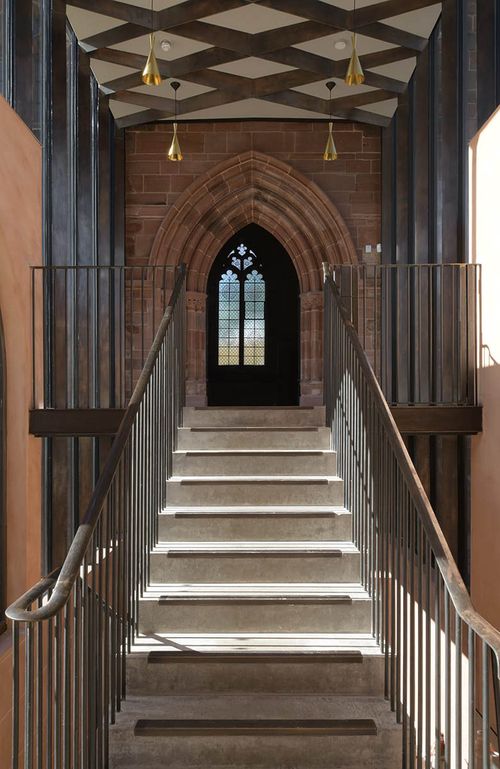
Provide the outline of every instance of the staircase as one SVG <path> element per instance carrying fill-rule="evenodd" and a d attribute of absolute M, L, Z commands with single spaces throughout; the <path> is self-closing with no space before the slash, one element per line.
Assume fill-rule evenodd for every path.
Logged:
<path fill-rule="evenodd" d="M 127 697 L 110 732 L 110 766 L 116 769 L 163 767 L 308 767 L 394 769 L 401 767 L 401 729 L 384 698 L 384 659 L 371 633 L 372 602 L 360 582 L 360 555 L 351 540 L 351 515 L 344 507 L 343 481 L 336 475 L 336 458 L 322 408 L 237 409 L 185 408 L 174 457 L 174 473 L 167 483 L 167 508 L 159 515 L 159 542 L 151 554 L 149 584 L 139 604 L 139 632 L 127 660 Z"/>

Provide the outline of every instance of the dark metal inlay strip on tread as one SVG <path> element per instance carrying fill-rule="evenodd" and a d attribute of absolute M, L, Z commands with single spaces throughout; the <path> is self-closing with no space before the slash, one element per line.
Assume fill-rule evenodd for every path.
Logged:
<path fill-rule="evenodd" d="M 323 427 L 321 426 L 264 426 L 266 425 L 258 426 L 253 425 L 249 426 L 226 426 L 222 427 L 212 426 L 195 426 L 191 427 L 187 426 L 184 428 L 196 432 L 233 431 L 262 431 L 285 432 L 295 431 L 312 432 L 316 432 Z"/>
<path fill-rule="evenodd" d="M 276 557 L 280 558 L 317 557 L 336 557 L 340 558 L 345 554 L 340 550 L 325 550 L 309 549 L 284 551 L 281 549 L 273 550 L 269 549 L 263 550 L 239 550 L 237 549 L 224 551 L 204 550 L 179 550 L 172 549 L 167 552 L 168 557 L 180 558 L 184 557 L 191 558 L 255 558 Z"/>
<path fill-rule="evenodd" d="M 218 518 L 230 519 L 253 518 L 258 518 L 260 519 L 268 517 L 273 520 L 278 518 L 307 519 L 316 517 L 323 518 L 339 517 L 343 515 L 350 515 L 349 513 L 335 512 L 302 512 L 298 513 L 284 512 L 264 512 L 260 513 L 243 511 L 235 513 L 213 512 L 204 513 L 178 512 L 173 513 L 173 517 L 178 518 L 197 518 L 201 519 Z"/>
<path fill-rule="evenodd" d="M 200 605 L 209 604 L 237 605 L 243 603 L 250 605 L 271 604 L 281 605 L 284 604 L 292 605 L 299 604 L 315 605 L 328 603 L 333 604 L 352 604 L 352 599 L 350 595 L 327 596 L 248 596 L 243 595 L 239 596 L 193 596 L 187 595 L 183 597 L 166 595 L 159 598 L 159 605 L 169 605 L 189 603 L 195 603 Z"/>
<path fill-rule="evenodd" d="M 172 651 L 159 650 L 148 652 L 148 664 L 193 663 L 204 663 L 208 662 L 223 663 L 250 663 L 259 662 L 282 663 L 353 663 L 357 664 L 363 662 L 363 655 L 359 650 L 349 651 L 326 651 L 310 650 L 299 652 L 242 652 Z"/>
<path fill-rule="evenodd" d="M 289 475 L 285 479 L 279 476 L 272 478 L 260 478 L 255 475 L 252 479 L 248 479 L 243 476 L 236 479 L 222 476 L 218 478 L 213 476 L 209 477 L 201 476 L 198 478 L 190 478 L 184 479 L 181 477 L 171 479 L 183 485 L 201 485 L 199 484 L 214 485 L 224 484 L 227 485 L 269 485 L 274 484 L 293 485 L 329 485 L 329 478 L 318 478 L 296 479 Z"/>
<path fill-rule="evenodd" d="M 260 719 L 244 720 L 236 719 L 228 720 L 222 719 L 196 720 L 141 719 L 135 723 L 134 735 L 146 737 L 173 736 L 184 736 L 204 735 L 208 736 L 255 735 L 299 735 L 310 736 L 319 735 L 342 736 L 377 736 L 377 727 L 373 719 Z"/>

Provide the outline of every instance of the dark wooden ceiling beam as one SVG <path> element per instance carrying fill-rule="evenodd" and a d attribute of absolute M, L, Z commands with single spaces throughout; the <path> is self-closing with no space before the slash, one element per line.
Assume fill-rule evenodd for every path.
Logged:
<path fill-rule="evenodd" d="M 118 0 L 91 0 L 71 0 L 71 2 L 66 4 L 78 8 L 114 18 L 120 21 L 128 22 L 145 28 L 148 30 L 155 26 L 158 16 L 158 12 L 152 12 L 150 9 L 122 2 Z"/>
<path fill-rule="evenodd" d="M 357 8 L 355 16 L 355 23 L 357 27 L 369 24 L 413 11 L 422 9 L 436 4 L 436 0 L 383 0 L 385 1 L 362 7 Z"/>
<path fill-rule="evenodd" d="M 123 24 L 89 37 L 82 40 L 81 44 L 86 47 L 90 46 L 97 49 L 104 48 L 124 42 L 128 41 L 146 34 L 148 30 L 141 26 L 134 24 Z"/>
<path fill-rule="evenodd" d="M 298 109 L 316 112 L 322 112 L 326 117 L 329 113 L 329 108 L 328 101 L 295 91 L 288 91 L 278 94 L 273 94 L 261 98 L 267 101 Z M 346 107 L 345 102 L 343 97 L 344 106 L 342 106 L 340 99 L 334 101 L 338 101 L 340 105 L 334 105 L 333 110 L 335 116 L 345 119 L 363 122 L 374 125 L 381 126 L 387 126 L 391 120 L 386 116 L 372 113 L 367 110 L 361 110 L 356 108 L 355 104 L 351 107 Z M 374 103 L 378 100 L 374 97 L 370 103 Z M 359 95 L 354 99 L 358 100 L 361 95 Z M 345 97 L 346 100 L 354 97 Z"/>
<path fill-rule="evenodd" d="M 328 4 L 319 0 L 261 0 L 261 4 L 274 9 L 288 12 L 331 27 L 332 32 L 355 29 L 360 33 L 382 41 L 408 48 L 417 51 L 421 51 L 427 43 L 427 39 L 388 25 L 376 22 L 360 26 L 357 19 L 352 13 Z"/>

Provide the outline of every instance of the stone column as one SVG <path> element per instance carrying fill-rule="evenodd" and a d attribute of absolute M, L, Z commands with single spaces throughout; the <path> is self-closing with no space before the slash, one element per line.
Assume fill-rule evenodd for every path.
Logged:
<path fill-rule="evenodd" d="M 187 369 L 186 396 L 186 405 L 197 406 L 205 406 L 207 401 L 206 388 L 206 304 L 207 296 L 205 292 L 187 291 L 186 299 L 187 309 L 187 336 L 186 365 Z"/>
<path fill-rule="evenodd" d="M 323 401 L 323 293 L 318 290 L 301 294 L 301 318 L 300 331 L 301 373 L 300 404 L 305 406 L 310 405 L 322 405 Z"/>

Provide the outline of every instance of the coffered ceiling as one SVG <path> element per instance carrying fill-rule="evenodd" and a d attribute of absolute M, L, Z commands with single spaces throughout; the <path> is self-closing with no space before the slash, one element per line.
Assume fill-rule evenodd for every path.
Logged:
<path fill-rule="evenodd" d="M 441 4 L 428 0 L 357 0 L 355 13 L 352 0 L 154 0 L 154 12 L 149 0 L 73 0 L 67 7 L 68 16 L 83 49 L 87 51 L 96 77 L 120 125 L 125 126 L 172 118 L 174 107 L 170 82 L 175 79 L 180 81 L 178 114 L 181 119 L 264 118 L 325 118 L 329 113 L 327 80 L 334 79 L 333 103 L 335 117 L 382 125 L 388 123 L 397 106 L 398 95 L 405 91 L 419 54 L 425 47 L 441 12 Z M 159 86 L 143 86 L 141 76 L 149 48 L 149 32 L 156 30 L 155 50 L 164 82 Z M 365 83 L 360 86 L 346 86 L 344 78 L 351 51 L 351 31 L 356 31 L 358 52 L 365 74 Z"/>

